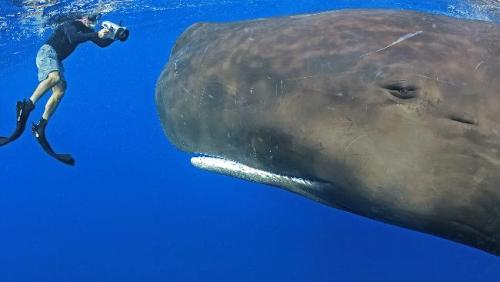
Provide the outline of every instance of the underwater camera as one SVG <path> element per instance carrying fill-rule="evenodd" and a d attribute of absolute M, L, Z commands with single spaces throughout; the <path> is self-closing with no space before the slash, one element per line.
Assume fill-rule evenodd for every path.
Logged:
<path fill-rule="evenodd" d="M 108 38 L 115 40 L 119 40 L 123 42 L 126 41 L 129 35 L 129 30 L 125 27 L 121 26 L 121 21 L 120 24 L 116 24 L 112 22 L 108 21 L 105 21 L 101 23 L 102 28 L 106 29 L 110 31 Z"/>

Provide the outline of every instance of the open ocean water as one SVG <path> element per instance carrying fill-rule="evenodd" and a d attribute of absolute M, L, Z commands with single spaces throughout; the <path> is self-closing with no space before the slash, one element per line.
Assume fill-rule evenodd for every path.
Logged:
<path fill-rule="evenodd" d="M 64 63 L 68 85 L 67 93 L 47 129 L 48 138 L 56 150 L 74 154 L 76 167 L 68 167 L 47 156 L 27 129 L 20 139 L 0 150 L 0 282 L 119 281 L 274 281 L 500 281 L 500 261 L 498 257 L 447 240 L 385 224 L 334 209 L 282 190 L 198 170 L 189 164 L 189 155 L 174 148 L 162 133 L 154 102 L 154 86 L 161 70 L 165 65 L 175 40 L 186 27 L 198 21 L 224 22 L 265 17 L 317 12 L 345 8 L 380 8 L 411 9 L 466 18 L 496 21 L 499 2 L 495 0 L 479 2 L 431 0 L 411 1 L 271 0 L 59 1 L 55 0 L 21 1 L 0 0 L 0 135 L 9 135 L 14 126 L 16 101 L 30 96 L 37 83 L 35 60 L 37 50 L 49 35 L 59 15 L 98 11 L 104 13 L 103 20 L 122 21 L 132 32 L 127 42 L 115 42 L 110 48 L 101 49 L 90 43 L 82 44 Z M 40 119 L 46 98 L 39 103 L 29 122 Z"/>

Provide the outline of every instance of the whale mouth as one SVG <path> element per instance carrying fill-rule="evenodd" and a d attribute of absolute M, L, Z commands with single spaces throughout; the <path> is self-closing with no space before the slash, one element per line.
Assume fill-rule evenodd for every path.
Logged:
<path fill-rule="evenodd" d="M 282 175 L 259 169 L 234 161 L 220 157 L 205 155 L 198 155 L 191 158 L 191 164 L 200 169 L 234 177 L 259 183 L 275 186 L 287 188 L 287 189 L 297 193 L 302 194 L 304 189 L 319 189 L 329 185 L 328 183 L 291 176 Z"/>

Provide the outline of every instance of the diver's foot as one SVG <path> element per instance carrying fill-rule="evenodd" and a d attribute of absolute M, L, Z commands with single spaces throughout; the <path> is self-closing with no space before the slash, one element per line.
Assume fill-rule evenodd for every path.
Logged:
<path fill-rule="evenodd" d="M 47 140 L 45 134 L 45 129 L 48 122 L 46 119 L 42 118 L 37 123 L 33 123 L 32 128 L 32 132 L 34 136 L 45 152 L 54 158 L 66 164 L 71 166 L 75 165 L 75 161 L 70 154 L 61 154 L 54 152 Z"/>
<path fill-rule="evenodd" d="M 25 99 L 22 101 L 18 101 L 16 105 L 17 119 L 17 123 L 22 122 L 25 124 L 28 118 L 30 113 L 32 112 L 35 107 L 34 103 L 29 99 Z"/>
<path fill-rule="evenodd" d="M 32 132 L 35 138 L 39 139 L 41 138 L 45 138 L 45 129 L 48 122 L 46 119 L 42 118 L 37 122 L 39 123 L 33 123 L 32 128 Z"/>
<path fill-rule="evenodd" d="M 15 140 L 23 133 L 30 114 L 34 110 L 35 106 L 30 99 L 24 99 L 26 100 L 16 102 L 16 129 L 10 137 L 0 137 L 0 146 L 5 145 Z"/>

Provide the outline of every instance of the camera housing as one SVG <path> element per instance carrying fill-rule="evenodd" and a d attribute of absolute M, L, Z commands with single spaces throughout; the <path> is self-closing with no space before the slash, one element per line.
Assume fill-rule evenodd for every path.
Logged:
<path fill-rule="evenodd" d="M 109 30 L 110 32 L 107 37 L 108 38 L 115 40 L 119 40 L 123 42 L 126 41 L 129 35 L 129 30 L 125 27 L 120 24 L 117 24 L 110 21 L 105 21 L 101 23 L 102 28 Z"/>

